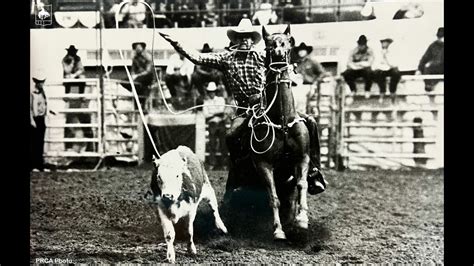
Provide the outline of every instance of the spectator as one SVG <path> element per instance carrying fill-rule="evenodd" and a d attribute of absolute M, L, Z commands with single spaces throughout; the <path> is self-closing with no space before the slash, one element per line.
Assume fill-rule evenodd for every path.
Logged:
<path fill-rule="evenodd" d="M 196 90 L 202 100 L 205 93 L 205 89 L 208 85 L 208 83 L 212 81 L 212 82 L 219 83 L 219 71 L 210 67 L 202 65 L 196 65 L 193 73 L 191 77 L 191 85 L 193 90 Z M 210 53 L 214 51 L 206 42 L 201 50 L 201 53 Z"/>
<path fill-rule="evenodd" d="M 65 57 L 64 57 L 62 61 L 63 69 L 63 75 L 65 79 L 85 78 L 84 77 L 84 68 L 81 61 L 81 58 L 77 55 L 78 49 L 76 49 L 74 45 L 70 45 L 67 49 L 67 53 Z"/>
<path fill-rule="evenodd" d="M 226 131 L 224 115 L 225 113 L 225 108 L 224 104 L 226 103 L 224 98 L 220 96 L 216 96 L 217 87 L 215 82 L 210 82 L 206 88 L 208 96 L 208 98 L 204 100 L 203 113 L 208 124 L 210 156 L 209 157 L 209 165 L 211 169 L 215 169 L 225 164 L 222 160 L 225 155 L 227 154 L 225 142 L 225 137 Z M 221 152 L 221 160 L 218 162 L 216 159 L 217 152 Z"/>
<path fill-rule="evenodd" d="M 146 27 L 145 21 L 146 17 L 146 13 L 147 7 L 143 4 L 143 0 L 131 0 L 130 3 L 123 8 L 123 12 L 125 15 L 126 24 L 128 28 L 142 28 Z"/>
<path fill-rule="evenodd" d="M 316 97 L 317 82 L 323 78 L 331 75 L 326 71 L 320 63 L 310 56 L 313 49 L 313 46 L 307 46 L 303 41 L 299 46 L 295 46 L 292 51 L 291 62 L 296 65 L 295 71 L 298 75 L 293 79 L 298 91 L 295 91 L 295 100 L 297 100 L 297 109 L 303 113 L 307 111 L 308 102 Z"/>
<path fill-rule="evenodd" d="M 389 91 L 393 96 L 396 92 L 397 86 L 401 78 L 401 74 L 400 74 L 396 60 L 396 54 L 390 49 L 393 39 L 389 37 L 387 37 L 380 40 L 381 44 L 381 50 L 379 54 L 375 58 L 373 69 L 373 80 L 377 83 L 380 90 L 380 101 L 383 101 L 383 95 L 386 94 L 386 78 L 390 76 L 390 80 Z"/>
<path fill-rule="evenodd" d="M 393 18 L 394 20 L 403 19 L 409 19 L 418 18 L 422 16 L 423 16 L 424 12 L 420 4 L 416 3 L 410 3 L 406 5 L 405 5 L 396 12 Z"/>
<path fill-rule="evenodd" d="M 432 43 L 428 48 L 421 59 L 418 68 L 416 72 L 417 75 L 422 74 L 426 75 L 435 74 L 444 74 L 444 27 L 440 27 L 437 32 L 437 40 Z M 437 84 L 437 80 L 425 80 L 425 91 L 429 92 L 433 90 L 435 85 Z"/>
<path fill-rule="evenodd" d="M 360 77 L 364 78 L 365 86 L 365 97 L 368 98 L 370 97 L 370 91 L 372 84 L 372 72 L 371 67 L 374 59 L 374 55 L 372 49 L 367 46 L 367 39 L 365 35 L 361 35 L 357 41 L 358 45 L 356 48 L 352 50 L 349 57 L 346 71 L 342 73 L 342 74 L 352 93 L 355 93 L 356 89 L 355 80 Z"/>
<path fill-rule="evenodd" d="M 170 92 L 173 97 L 183 97 L 188 91 L 191 76 L 194 71 L 194 65 L 187 59 L 181 54 L 176 53 L 170 56 L 168 64 L 166 68 L 166 75 L 165 79 L 167 87 L 169 88 Z"/>
<path fill-rule="evenodd" d="M 45 82 L 46 78 L 42 76 L 38 75 L 32 78 L 35 84 L 34 88 L 30 92 L 30 126 L 31 150 L 30 157 L 31 155 L 31 161 L 30 170 L 37 171 L 44 171 L 44 160 L 43 156 L 44 150 L 44 140 L 46 128 L 45 119 L 47 112 L 47 101 L 43 86 Z"/>
<path fill-rule="evenodd" d="M 256 11 L 253 17 L 252 18 L 253 23 L 256 25 L 261 25 L 276 24 L 278 19 L 278 18 L 275 11 L 272 11 L 272 4 L 270 3 L 262 3 L 260 6 L 260 10 Z"/>
<path fill-rule="evenodd" d="M 132 44 L 132 49 L 136 52 L 132 60 L 131 75 L 136 91 L 140 98 L 140 103 L 143 108 L 150 91 L 150 87 L 154 80 L 154 68 L 151 56 L 146 50 L 146 44 L 143 42 L 136 42 Z M 132 91 L 131 84 L 128 82 L 122 82 L 122 86 L 131 91 Z"/>
<path fill-rule="evenodd" d="M 104 19 L 107 26 L 107 27 L 114 28 L 116 27 L 116 23 L 115 16 L 116 12 L 119 11 L 118 15 L 117 16 L 119 24 L 119 27 L 123 26 L 124 18 L 125 15 L 123 11 L 122 12 L 118 10 L 120 6 L 122 2 L 125 2 L 125 0 L 114 0 L 114 3 L 108 11 L 104 15 Z M 126 5 L 122 5 L 122 10 L 124 10 L 124 9 Z"/>
<path fill-rule="evenodd" d="M 81 59 L 77 54 L 78 50 L 74 45 L 70 45 L 65 56 L 62 61 L 63 69 L 63 79 L 76 79 L 85 78 L 84 72 L 84 68 L 82 64 Z M 91 128 L 76 128 L 70 127 L 65 129 L 65 138 L 77 138 L 92 137 L 93 135 Z M 89 124 L 91 122 L 91 118 L 89 114 L 81 113 L 70 113 L 66 115 L 66 123 L 78 124 L 81 123 Z M 68 81 L 64 83 L 66 94 L 72 93 L 79 94 L 83 94 L 85 91 L 85 81 L 76 82 Z M 67 99 L 68 108 L 88 108 L 89 104 L 89 101 L 76 98 L 76 99 Z M 87 143 L 81 142 L 76 143 L 66 143 L 66 149 L 72 149 L 77 152 L 81 152 L 87 148 Z"/>
<path fill-rule="evenodd" d="M 312 46 L 307 46 L 303 41 L 299 46 L 295 46 L 293 49 L 294 55 L 292 59 L 293 63 L 297 64 L 295 71 L 298 73 L 302 74 L 303 80 L 303 84 L 307 84 L 307 85 L 316 83 L 318 79 L 330 76 L 331 74 L 325 71 L 324 67 L 317 61 L 309 55 L 312 52 L 313 48 Z"/>

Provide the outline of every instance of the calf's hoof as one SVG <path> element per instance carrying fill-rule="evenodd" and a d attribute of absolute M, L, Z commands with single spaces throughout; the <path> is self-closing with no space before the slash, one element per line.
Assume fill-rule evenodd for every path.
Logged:
<path fill-rule="evenodd" d="M 295 220 L 296 220 L 296 226 L 299 228 L 304 229 L 308 229 L 308 219 L 307 215 L 298 215 Z"/>
<path fill-rule="evenodd" d="M 275 230 L 274 234 L 273 232 L 274 240 L 278 241 L 285 240 L 286 240 L 286 236 L 284 232 L 282 231 L 284 230 Z"/>
<path fill-rule="evenodd" d="M 188 253 L 194 255 L 198 254 L 197 253 L 197 250 L 194 243 L 190 243 L 192 244 L 188 244 Z"/>

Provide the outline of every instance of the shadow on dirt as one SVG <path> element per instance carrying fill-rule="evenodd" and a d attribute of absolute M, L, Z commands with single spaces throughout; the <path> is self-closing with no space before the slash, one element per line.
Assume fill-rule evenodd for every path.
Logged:
<path fill-rule="evenodd" d="M 307 230 L 296 228 L 290 225 L 284 225 L 284 230 L 287 234 L 287 241 L 277 242 L 273 240 L 272 212 L 268 206 L 268 198 L 265 192 L 257 190 L 242 190 L 234 192 L 229 206 L 221 207 L 220 213 L 225 224 L 229 231 L 229 235 L 222 235 L 215 227 L 214 218 L 209 207 L 205 204 L 199 208 L 194 224 L 195 240 L 198 243 L 205 243 L 209 248 L 225 251 L 230 251 L 235 250 L 241 247 L 246 248 L 262 248 L 274 250 L 303 249 L 308 253 L 316 253 L 324 249 L 326 241 L 330 239 L 331 234 L 326 224 L 310 219 L 310 226 Z"/>

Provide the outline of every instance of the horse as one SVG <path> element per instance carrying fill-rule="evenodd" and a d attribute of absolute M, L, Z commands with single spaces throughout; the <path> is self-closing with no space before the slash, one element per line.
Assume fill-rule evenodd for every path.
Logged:
<path fill-rule="evenodd" d="M 286 236 L 282 226 L 282 220 L 288 223 L 294 223 L 297 228 L 308 229 L 307 176 L 309 167 L 310 135 L 303 119 L 297 113 L 291 88 L 290 72 L 292 68 L 290 64 L 290 52 L 295 43 L 294 39 L 290 34 L 290 24 L 283 33 L 269 34 L 262 26 L 262 36 L 265 42 L 266 50 L 266 85 L 260 96 L 260 103 L 252 106 L 253 114 L 249 122 L 250 130 L 243 134 L 247 137 L 241 137 L 245 141 L 250 141 L 250 156 L 251 165 L 239 167 L 239 184 L 230 184 L 228 179 L 225 198 L 228 192 L 241 185 L 243 178 L 263 186 L 269 195 L 269 204 L 272 211 L 273 221 L 273 240 L 285 240 Z M 249 180 L 258 175 L 258 180 Z"/>

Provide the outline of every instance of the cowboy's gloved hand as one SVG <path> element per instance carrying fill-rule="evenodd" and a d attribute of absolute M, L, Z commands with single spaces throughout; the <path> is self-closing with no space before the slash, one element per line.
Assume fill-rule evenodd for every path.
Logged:
<path fill-rule="evenodd" d="M 176 44 L 177 42 L 171 39 L 171 38 L 168 34 L 162 33 L 160 32 L 159 34 L 166 40 L 172 44 Z"/>
<path fill-rule="evenodd" d="M 249 99 L 249 105 L 252 106 L 259 103 L 260 101 L 260 94 L 254 94 L 250 96 Z"/>

